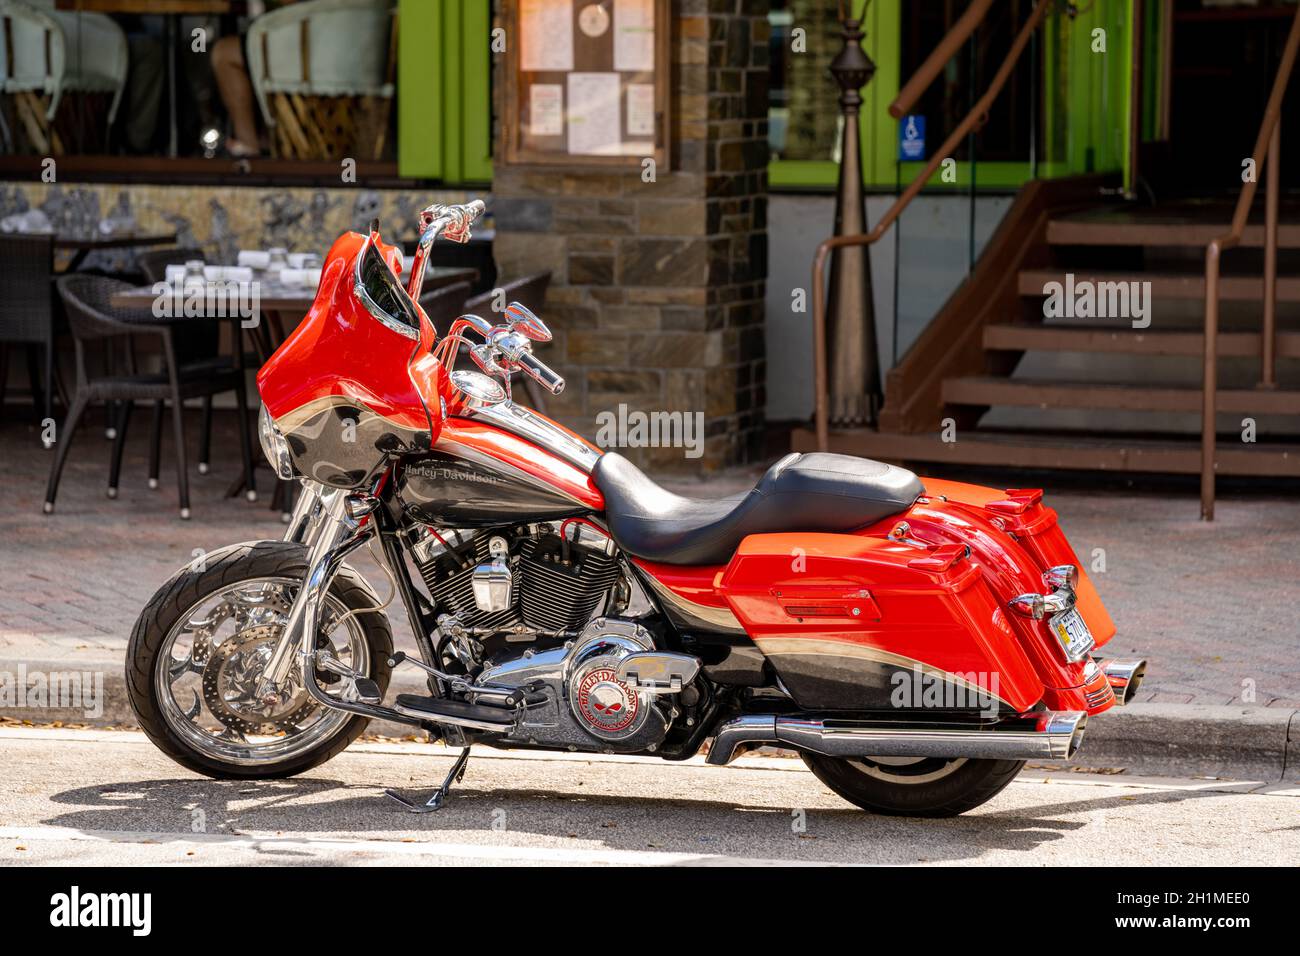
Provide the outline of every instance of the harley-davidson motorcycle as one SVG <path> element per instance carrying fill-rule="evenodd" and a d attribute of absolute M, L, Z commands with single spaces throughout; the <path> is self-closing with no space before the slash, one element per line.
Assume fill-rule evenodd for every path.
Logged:
<path fill-rule="evenodd" d="M 1079 748 L 1088 718 L 1133 697 L 1146 664 L 1097 656 L 1116 628 L 1039 490 L 997 490 L 918 477 L 901 467 L 835 454 L 790 454 L 772 465 L 748 493 L 713 499 L 687 499 L 662 489 L 620 454 L 601 450 L 511 397 L 511 376 L 519 372 L 555 395 L 565 384 L 532 350 L 552 337 L 542 319 L 515 303 L 493 320 L 465 314 L 440 339 L 418 303 L 430 248 L 438 236 L 464 242 L 483 205 L 428 207 L 405 286 L 401 251 L 372 229 L 340 237 L 329 253 L 314 306 L 259 373 L 261 446 L 277 474 L 302 487 L 285 540 L 234 544 L 197 559 L 162 586 L 137 621 L 128 653 L 128 686 L 140 723 L 157 746 L 185 767 L 214 777 L 271 778 L 301 773 L 340 753 L 375 718 L 407 724 L 462 749 L 448 776 L 426 801 L 388 791 L 413 811 L 436 810 L 464 772 L 471 746 L 650 755 L 679 762 L 707 749 L 707 763 L 723 766 L 750 748 L 794 750 L 828 788 L 873 812 L 931 816 L 961 813 L 997 795 L 1029 760 L 1064 760 Z M 419 655 L 394 650 L 386 609 L 401 599 Z M 389 581 L 385 600 L 345 559 L 366 545 Z M 387 695 L 396 667 L 416 668 L 428 693 Z M 477 368 L 455 368 L 463 353 Z"/>

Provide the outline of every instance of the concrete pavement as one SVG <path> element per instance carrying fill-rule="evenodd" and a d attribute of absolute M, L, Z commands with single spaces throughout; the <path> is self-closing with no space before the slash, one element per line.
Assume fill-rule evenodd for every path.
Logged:
<path fill-rule="evenodd" d="M 692 865 L 737 864 L 1109 865 L 1118 847 L 1131 865 L 1300 865 L 1300 787 L 1244 781 L 1134 779 L 1029 768 L 992 802 L 956 819 L 926 820 L 880 817 L 858 811 L 827 790 L 796 760 L 747 756 L 728 769 L 628 757 L 563 756 L 476 750 L 465 777 L 442 812 L 412 815 L 382 795 L 384 786 L 423 789 L 438 782 L 453 756 L 439 745 L 361 742 L 311 773 L 285 781 L 219 782 L 194 775 L 173 764 L 137 733 L 0 728 L 0 760 L 7 781 L 0 791 L 0 864 L 356 864 Z"/>

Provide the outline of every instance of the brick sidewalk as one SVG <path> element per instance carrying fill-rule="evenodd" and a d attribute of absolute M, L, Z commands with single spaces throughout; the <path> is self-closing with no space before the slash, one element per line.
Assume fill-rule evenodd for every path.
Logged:
<path fill-rule="evenodd" d="M 1140 699 L 1174 703 L 1223 704 L 1232 702 L 1300 708 L 1300 500 L 1255 497 L 1221 499 L 1215 524 L 1199 523 L 1194 497 L 1129 494 L 1047 494 L 1084 564 L 1092 565 L 1094 549 L 1104 549 L 1106 570 L 1093 576 L 1121 632 L 1106 650 L 1115 656 L 1144 655 L 1152 662 Z M 45 478 L 54 453 L 42 450 L 35 431 L 12 412 L 0 426 L 0 453 L 9 464 L 7 507 L 0 517 L 0 661 L 120 661 L 135 617 L 159 584 L 199 548 L 210 550 L 235 541 L 280 536 L 283 527 L 268 506 L 269 474 L 262 469 L 263 499 L 254 504 L 221 496 L 239 471 L 237 454 L 216 458 L 211 476 L 192 475 L 193 521 L 178 520 L 174 471 L 166 439 L 160 490 L 148 491 L 145 479 L 147 415 L 137 415 L 124 466 L 120 498 L 109 502 L 104 493 L 110 444 L 102 438 L 102 415 L 75 440 L 54 516 L 41 515 Z M 753 470 L 723 474 L 706 482 L 672 482 L 682 494 L 726 494 L 750 486 Z M 219 418 L 214 448 L 236 449 L 233 426 Z M 400 613 L 393 622 L 400 647 L 410 644 Z M 377 590 L 386 594 L 387 584 L 375 574 Z M 363 573 L 372 569 L 366 560 L 357 560 Z"/>

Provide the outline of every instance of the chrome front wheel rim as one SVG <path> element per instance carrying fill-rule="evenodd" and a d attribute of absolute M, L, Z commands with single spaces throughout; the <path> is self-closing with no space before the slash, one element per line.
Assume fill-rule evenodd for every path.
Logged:
<path fill-rule="evenodd" d="M 260 699 L 255 692 L 262 670 L 286 624 L 288 613 L 301 582 L 287 578 L 266 577 L 240 582 L 204 596 L 180 616 L 165 639 L 154 664 L 154 687 L 164 720 L 173 733 L 200 755 L 224 764 L 256 766 L 296 759 L 335 736 L 353 715 L 321 705 L 306 693 L 297 653 L 290 676 L 274 695 Z M 326 595 L 316 644 L 357 674 L 369 676 L 371 665 L 369 647 L 359 622 L 335 596 Z"/>

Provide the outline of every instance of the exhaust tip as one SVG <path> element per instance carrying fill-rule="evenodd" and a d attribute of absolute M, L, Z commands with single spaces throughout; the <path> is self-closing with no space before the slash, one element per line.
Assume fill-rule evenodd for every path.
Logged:
<path fill-rule="evenodd" d="M 1085 711 L 1069 711 L 1067 712 L 1051 712 L 1045 716 L 1043 729 L 1048 739 L 1052 758 L 1059 759 L 1068 759 L 1074 756 L 1081 747 L 1088 718 Z"/>
<path fill-rule="evenodd" d="M 1119 705 L 1128 705 L 1133 699 L 1144 678 L 1147 664 L 1146 659 L 1106 659 L 1101 665 Z"/>

